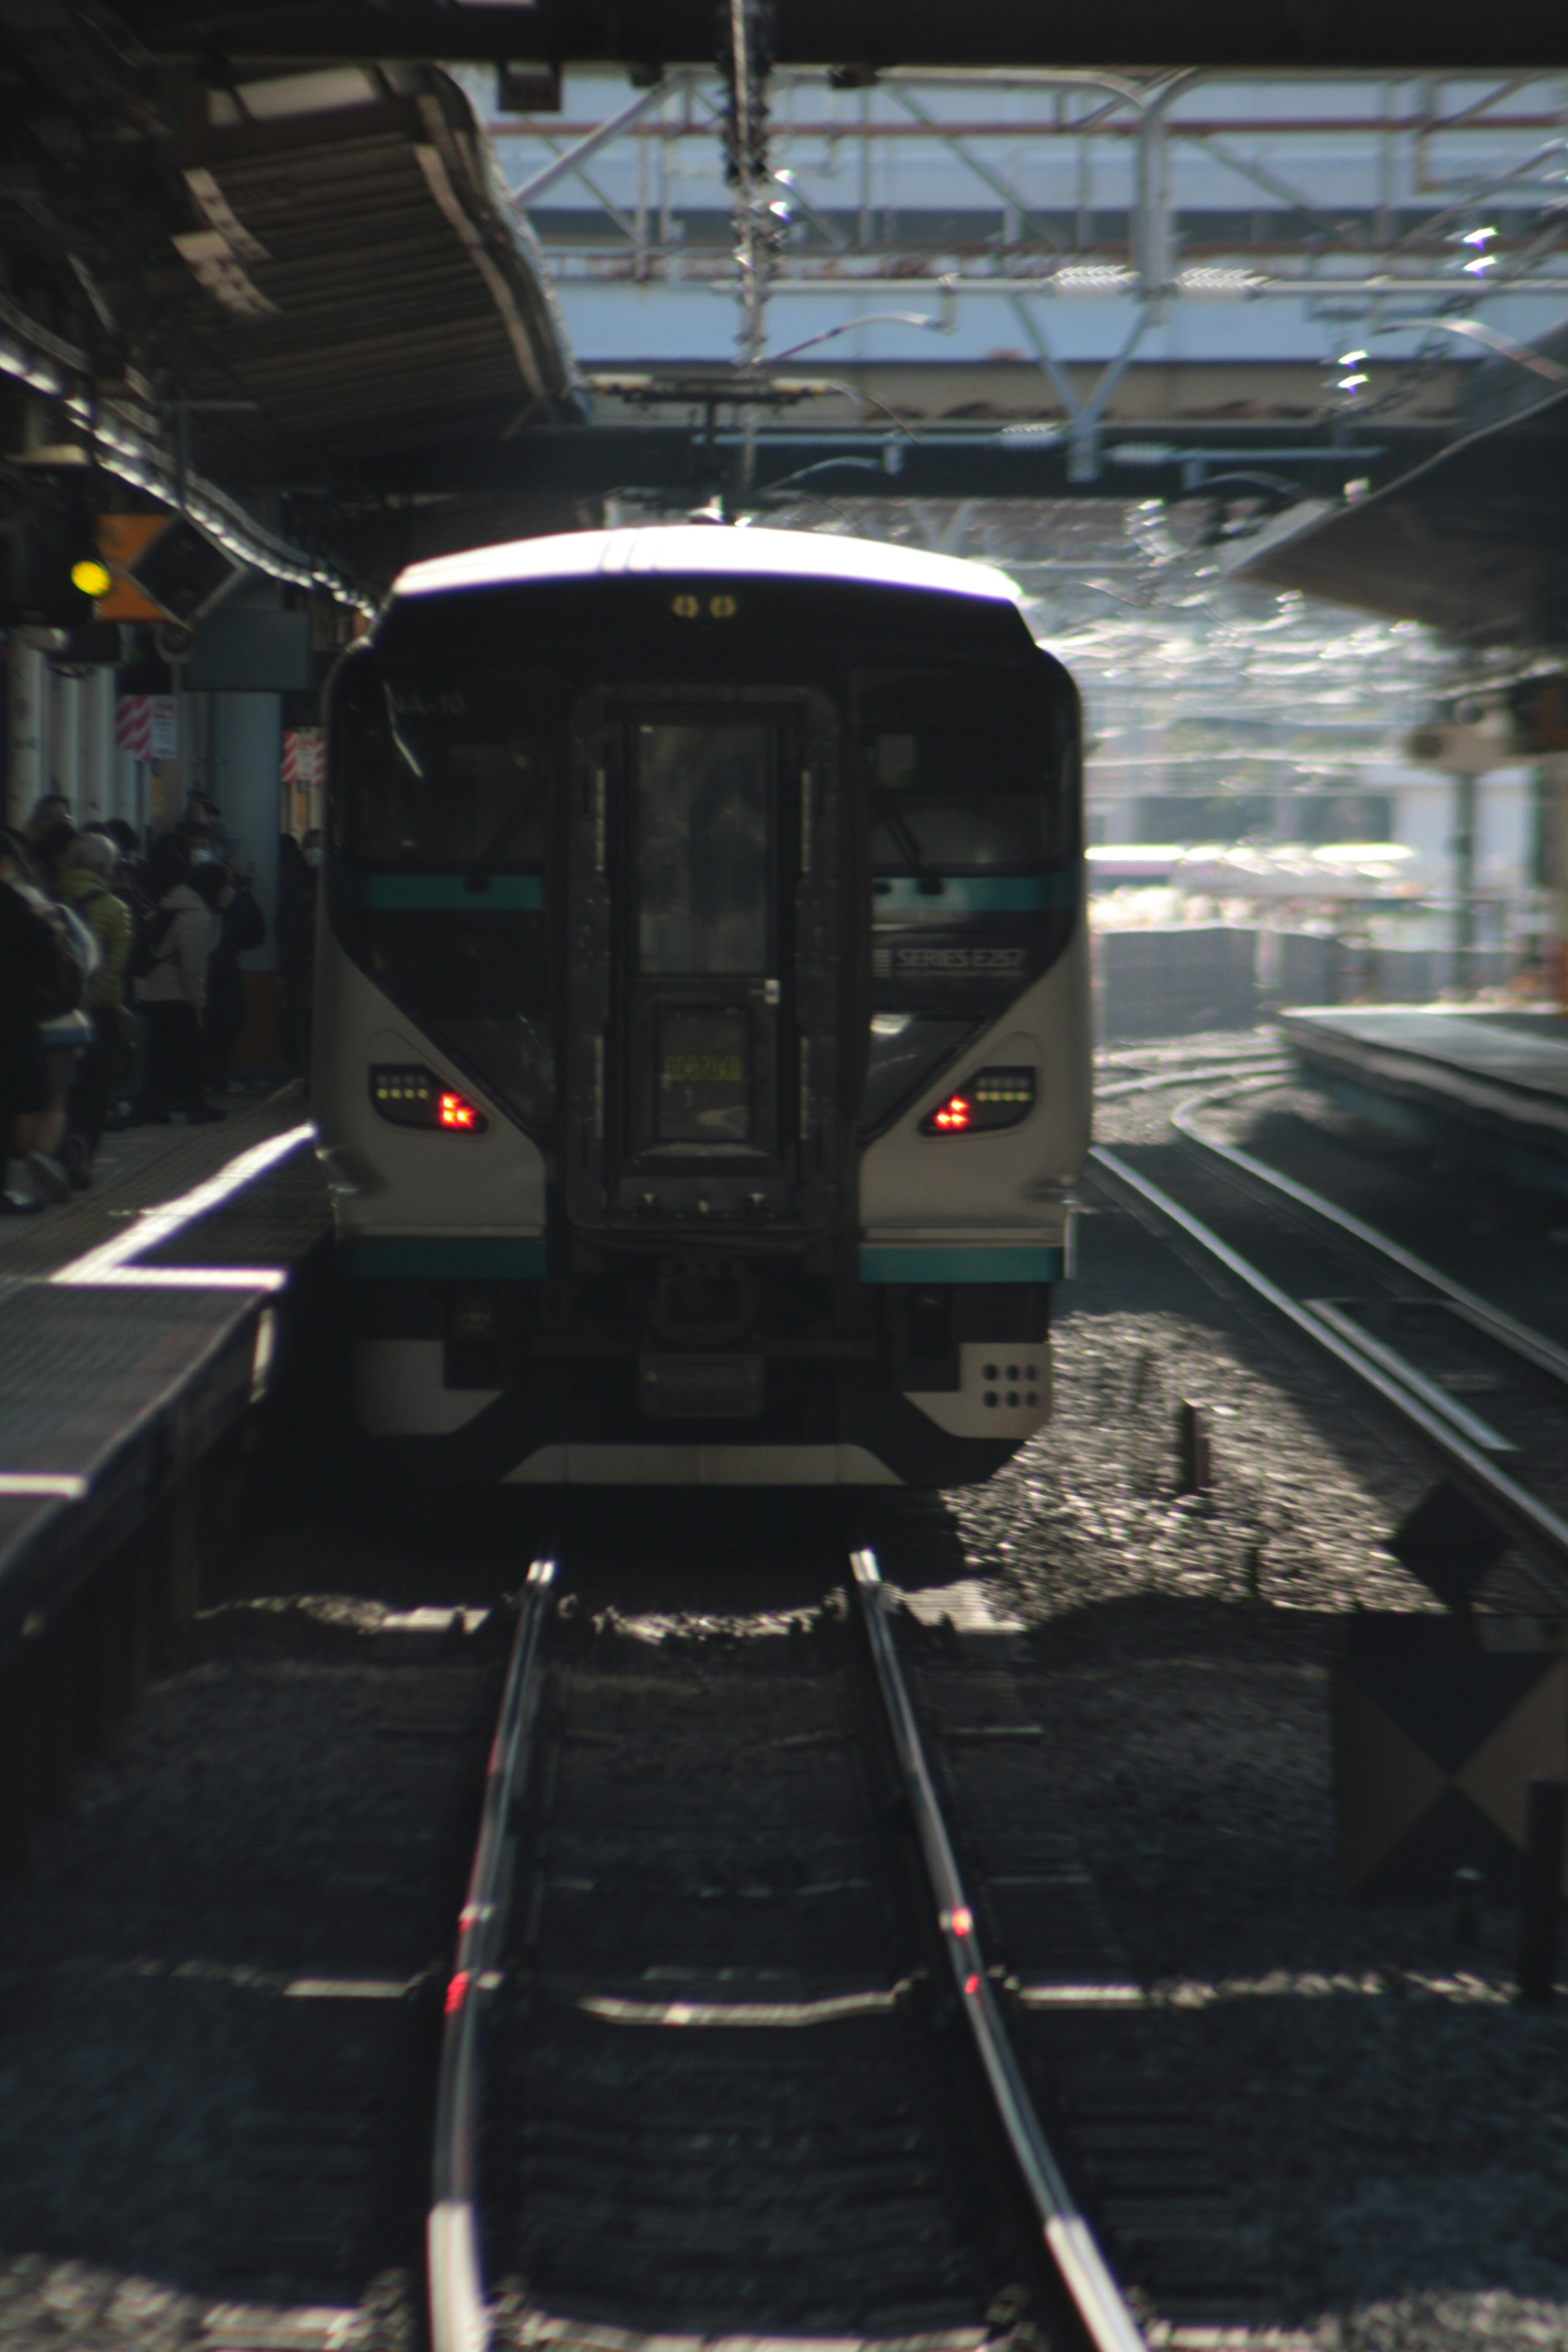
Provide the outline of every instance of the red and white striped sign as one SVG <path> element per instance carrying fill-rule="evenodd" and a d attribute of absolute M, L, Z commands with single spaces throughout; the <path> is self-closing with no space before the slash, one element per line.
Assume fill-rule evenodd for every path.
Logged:
<path fill-rule="evenodd" d="M 323 741 L 320 727 L 310 726 L 284 730 L 281 777 L 283 783 L 302 789 L 319 787 L 323 780 Z"/>
<path fill-rule="evenodd" d="M 121 695 L 116 700 L 116 742 L 118 749 L 141 761 L 153 761 L 178 758 L 178 724 L 176 698 L 173 696 Z"/>
<path fill-rule="evenodd" d="M 151 698 L 146 695 L 122 695 L 118 698 L 116 707 L 116 742 L 119 750 L 142 761 L 151 757 Z"/>

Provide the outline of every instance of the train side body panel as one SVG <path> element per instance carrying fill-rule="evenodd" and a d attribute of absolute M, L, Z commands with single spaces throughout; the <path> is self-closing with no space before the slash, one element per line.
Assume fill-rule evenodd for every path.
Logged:
<path fill-rule="evenodd" d="M 868 1246 L 915 1237 L 982 1244 L 1008 1236 L 1060 1249 L 1066 1245 L 1068 1207 L 1089 1143 L 1091 1073 L 1088 926 L 1081 918 L 1066 950 L 1053 966 L 966 1047 L 960 1063 L 920 1093 L 889 1129 L 863 1149 L 859 1165 L 859 1213 Z M 1001 1132 L 932 1138 L 921 1127 L 945 1097 L 962 1090 L 967 1075 L 988 1065 L 1030 1065 L 1037 1070 L 1037 1099 L 1024 1123 Z"/>

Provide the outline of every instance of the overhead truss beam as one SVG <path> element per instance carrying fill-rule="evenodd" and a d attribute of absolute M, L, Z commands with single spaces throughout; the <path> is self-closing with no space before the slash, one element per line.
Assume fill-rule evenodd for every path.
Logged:
<path fill-rule="evenodd" d="M 1176 9 L 1154 0 L 1101 0 L 1094 10 L 1043 10 L 1035 0 L 777 0 L 773 41 L 780 62 L 862 66 L 1141 68 L 1196 65 L 1253 69 L 1548 70 L 1563 61 L 1563 19 L 1558 0 L 1512 0 L 1509 7 L 1477 8 L 1468 0 L 1431 0 L 1419 10 L 1397 0 L 1305 0 L 1299 5 L 1259 7 L 1255 0 L 1208 0 L 1202 8 Z M 708 63 L 714 49 L 713 0 L 538 0 L 517 5 L 445 0 L 285 0 L 285 5 L 206 5 L 206 0 L 121 0 L 120 16 L 154 55 L 193 60 L 222 51 L 255 58 L 360 56 L 485 60 L 542 58 L 567 63 Z"/>

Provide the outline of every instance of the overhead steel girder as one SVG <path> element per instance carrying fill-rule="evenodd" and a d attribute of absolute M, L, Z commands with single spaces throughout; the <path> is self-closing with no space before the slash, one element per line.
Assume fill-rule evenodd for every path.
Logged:
<path fill-rule="evenodd" d="M 1081 493 L 1129 499 L 1211 494 L 1217 498 L 1339 499 L 1347 482 L 1384 480 L 1430 453 L 1441 427 L 1381 426 L 1360 445 L 1337 446 L 1290 425 L 1254 428 L 1226 425 L 1137 435 L 1123 429 L 1104 436 L 1100 477 L 1091 482 L 1076 473 L 1068 427 L 929 429 L 914 436 L 879 430 L 760 427 L 749 504 L 777 497 L 1058 499 Z M 533 429 L 502 445 L 455 444 L 357 472 L 356 486 L 394 496 L 539 488 L 577 498 L 625 495 L 694 502 L 736 485 L 745 436 L 742 428 L 651 423 Z"/>
<path fill-rule="evenodd" d="M 956 66 L 1016 65 L 1115 67 L 1233 66 L 1249 68 L 1549 68 L 1568 63 L 1568 33 L 1558 0 L 1514 0 L 1508 8 L 1479 9 L 1468 0 L 1433 0 L 1418 10 L 1404 0 L 1291 0 L 1262 8 L 1253 0 L 1208 0 L 1180 9 L 1163 0 L 1101 0 L 1094 9 L 1046 9 L 1030 0 L 777 0 L 773 55 L 778 63 Z M 715 37 L 713 0 L 534 0 L 534 5 L 492 5 L 484 0 L 320 0 L 320 5 L 205 5 L 205 0 L 123 0 L 116 14 L 154 54 L 172 58 L 355 57 L 711 64 Z"/>

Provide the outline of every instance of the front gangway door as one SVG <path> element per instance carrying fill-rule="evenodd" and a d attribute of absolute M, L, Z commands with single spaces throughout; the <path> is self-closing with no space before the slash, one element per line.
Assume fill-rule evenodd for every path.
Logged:
<path fill-rule="evenodd" d="M 705 698 L 686 694 L 598 701 L 579 730 L 571 847 L 569 1215 L 576 1231 L 693 1239 L 700 1233 L 763 1247 L 832 1223 L 840 1129 L 839 855 L 831 709 L 810 697 L 790 701 L 737 691 Z"/>

